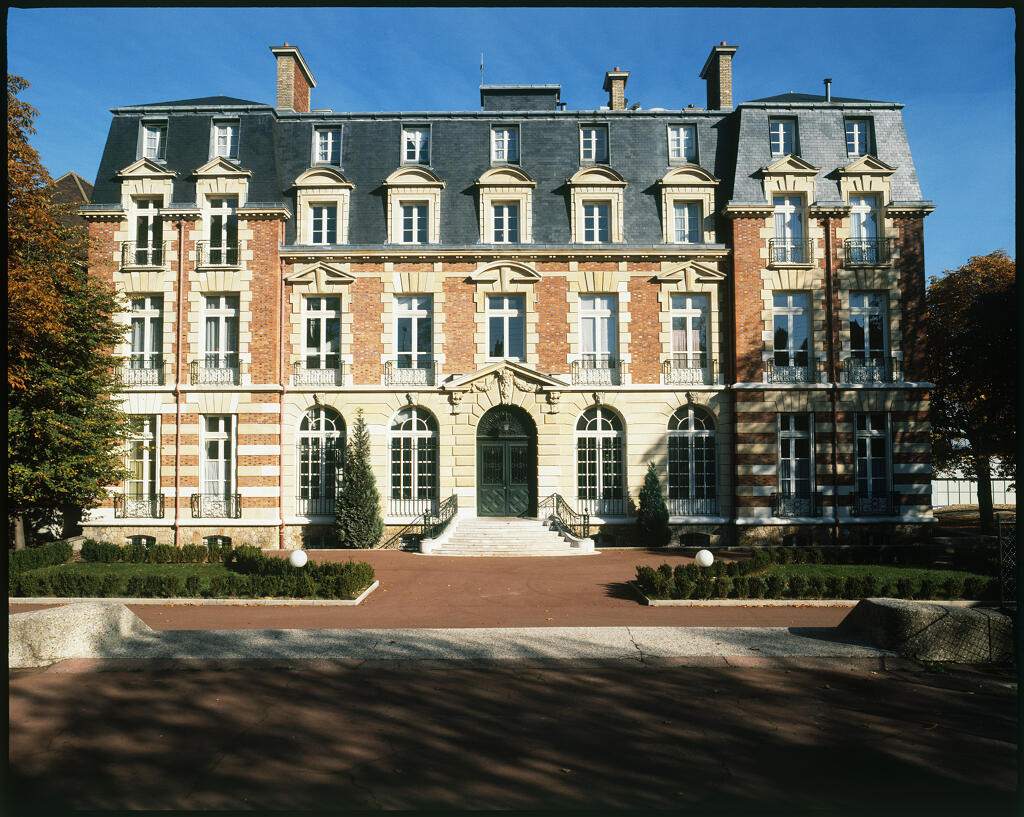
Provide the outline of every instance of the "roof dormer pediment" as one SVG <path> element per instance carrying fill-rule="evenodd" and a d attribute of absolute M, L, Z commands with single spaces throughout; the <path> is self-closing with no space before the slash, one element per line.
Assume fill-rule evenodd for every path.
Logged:
<path fill-rule="evenodd" d="M 688 164 L 673 168 L 660 179 L 658 183 L 663 186 L 680 185 L 693 185 L 697 184 L 706 185 L 717 185 L 720 181 L 696 164 Z"/>
<path fill-rule="evenodd" d="M 318 167 L 303 172 L 294 182 L 294 187 L 316 187 L 320 188 L 331 187 L 340 187 L 353 188 L 354 184 L 348 181 L 342 173 L 332 168 Z"/>
<path fill-rule="evenodd" d="M 141 158 L 117 173 L 117 177 L 126 178 L 173 178 L 177 176 L 177 173 L 146 158 Z"/>
<path fill-rule="evenodd" d="M 859 158 L 845 167 L 839 168 L 836 172 L 841 175 L 862 175 L 866 174 L 887 176 L 895 172 L 896 168 L 887 164 L 874 156 L 867 154 Z"/>
<path fill-rule="evenodd" d="M 611 168 L 606 166 L 590 166 L 579 170 L 566 182 L 570 185 L 581 185 L 624 186 L 628 183 L 621 175 Z"/>
<path fill-rule="evenodd" d="M 762 168 L 760 172 L 764 175 L 816 175 L 821 169 L 813 166 L 799 157 L 791 154 L 780 159 L 774 163 Z"/>
<path fill-rule="evenodd" d="M 503 289 L 514 283 L 534 283 L 543 277 L 534 269 L 526 264 L 511 260 L 499 260 L 487 264 L 477 269 L 468 279 L 474 283 L 494 283 Z"/>
<path fill-rule="evenodd" d="M 694 260 L 690 260 L 668 268 L 655 276 L 655 280 L 661 283 L 681 283 L 687 286 L 691 286 L 696 283 L 718 283 L 726 280 L 726 274 L 714 266 Z"/>
<path fill-rule="evenodd" d="M 324 262 L 314 262 L 297 268 L 295 272 L 285 278 L 285 283 L 311 286 L 318 292 L 326 292 L 333 288 L 350 284 L 355 280 L 355 276 L 340 266 Z"/>
<path fill-rule="evenodd" d="M 520 169 L 508 166 L 502 166 L 489 169 L 476 180 L 476 185 L 511 186 L 525 186 L 536 187 L 536 182 Z"/>
<path fill-rule="evenodd" d="M 222 157 L 216 157 L 194 171 L 193 176 L 198 177 L 246 177 L 251 176 L 251 171 L 243 169 Z"/>
<path fill-rule="evenodd" d="M 443 188 L 446 184 L 427 168 L 419 167 L 402 167 L 390 174 L 382 183 L 386 186 L 396 186 L 409 187 L 414 186 Z"/>

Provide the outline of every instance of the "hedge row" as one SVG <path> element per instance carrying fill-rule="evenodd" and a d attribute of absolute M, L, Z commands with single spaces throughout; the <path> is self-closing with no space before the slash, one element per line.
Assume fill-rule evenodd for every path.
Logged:
<path fill-rule="evenodd" d="M 62 564 L 69 561 L 73 554 L 73 549 L 70 543 L 63 541 L 58 541 L 35 547 L 30 547 L 19 550 L 9 551 L 9 575 L 35 569 Z"/>
<path fill-rule="evenodd" d="M 729 576 L 722 570 L 717 576 L 701 571 L 694 565 L 677 565 L 674 569 L 666 563 L 656 569 L 649 566 L 637 566 L 637 583 L 648 597 L 658 599 L 692 599 L 727 598 L 748 599 L 813 598 L 856 599 L 870 597 L 881 597 L 911 599 L 985 599 L 998 597 L 998 581 L 994 579 L 949 577 L 941 586 L 927 578 L 919 581 L 903 578 L 893 581 L 885 581 L 871 574 L 860 576 L 782 576 L 770 573 L 767 577 L 744 575 Z"/>
<path fill-rule="evenodd" d="M 752 558 L 734 564 L 747 565 L 746 572 L 756 571 L 771 564 L 885 565 L 911 567 L 932 567 L 937 563 L 937 556 L 941 555 L 943 568 L 994 575 L 998 568 L 997 555 L 994 551 L 982 549 L 957 549 L 950 553 L 939 553 L 935 548 L 918 545 L 903 546 L 822 548 L 818 547 L 776 547 L 754 548 Z M 727 575 L 742 575 L 741 572 Z"/>
<path fill-rule="evenodd" d="M 81 554 L 83 561 L 89 562 L 112 563 L 122 562 L 160 564 L 199 563 L 215 563 L 229 561 L 233 550 L 230 545 L 224 547 L 189 544 L 179 548 L 173 545 L 159 544 L 148 547 L 141 544 L 131 544 L 123 546 L 108 542 L 99 542 L 88 538 L 83 544 Z"/>

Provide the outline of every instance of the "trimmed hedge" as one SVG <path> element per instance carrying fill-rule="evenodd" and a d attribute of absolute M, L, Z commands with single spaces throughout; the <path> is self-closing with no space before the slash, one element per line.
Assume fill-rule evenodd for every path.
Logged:
<path fill-rule="evenodd" d="M 13 574 L 66 563 L 72 558 L 73 550 L 70 542 L 58 541 L 35 547 L 29 547 L 19 550 L 9 551 L 9 574 Z"/>
<path fill-rule="evenodd" d="M 183 564 L 213 562 L 230 560 L 233 551 L 230 546 L 208 548 L 202 545 L 188 544 L 181 547 L 165 544 L 158 544 L 150 547 L 140 544 L 132 544 L 121 546 L 108 542 L 98 542 L 88 538 L 83 544 L 81 554 L 84 562 L 115 563 Z"/>

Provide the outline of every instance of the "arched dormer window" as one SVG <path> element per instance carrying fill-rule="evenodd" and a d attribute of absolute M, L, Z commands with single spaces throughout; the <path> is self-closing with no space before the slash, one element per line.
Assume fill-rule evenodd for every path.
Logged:
<path fill-rule="evenodd" d="M 441 191 L 446 184 L 425 167 L 410 166 L 394 171 L 383 183 L 387 191 L 387 233 L 389 242 L 395 244 L 440 244 Z"/>
<path fill-rule="evenodd" d="M 570 190 L 572 241 L 578 243 L 621 243 L 624 239 L 623 191 L 627 183 L 616 171 L 604 166 L 590 166 L 582 169 L 565 182 Z"/>
<path fill-rule="evenodd" d="M 296 196 L 296 243 L 302 245 L 328 246 L 348 243 L 349 200 L 351 191 L 354 187 L 339 170 L 328 167 L 317 167 L 307 171 L 298 177 L 293 185 Z"/>
<path fill-rule="evenodd" d="M 714 193 L 719 181 L 696 164 L 687 164 L 672 168 L 658 183 L 661 189 L 663 232 L 665 243 L 700 244 L 714 242 Z"/>
<path fill-rule="evenodd" d="M 486 171 L 476 182 L 479 198 L 480 209 L 479 223 L 481 243 L 508 244 L 532 243 L 532 192 L 537 183 L 517 167 L 500 166 Z"/>

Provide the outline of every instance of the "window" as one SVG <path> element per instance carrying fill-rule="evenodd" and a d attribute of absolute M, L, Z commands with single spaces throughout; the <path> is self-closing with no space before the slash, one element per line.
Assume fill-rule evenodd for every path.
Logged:
<path fill-rule="evenodd" d="M 853 156 L 861 156 L 866 155 L 869 151 L 869 120 L 865 119 L 847 119 L 845 125 L 846 138 L 848 155 Z"/>
<path fill-rule="evenodd" d="M 876 264 L 883 263 L 888 259 L 886 249 L 879 237 L 879 216 L 876 195 L 850 195 L 850 239 L 846 241 L 847 253 L 847 262 L 853 264 Z"/>
<path fill-rule="evenodd" d="M 882 502 L 886 507 L 874 509 L 886 511 L 889 491 L 889 463 L 887 415 L 883 413 L 863 413 L 856 416 L 856 463 L 857 495 L 861 500 L 871 499 Z"/>
<path fill-rule="evenodd" d="M 849 378 L 850 382 L 883 382 L 887 379 L 886 374 L 887 357 L 886 328 L 887 323 L 886 310 L 887 295 L 883 293 L 865 292 L 852 292 L 850 296 L 850 349 Z"/>
<path fill-rule="evenodd" d="M 314 132 L 314 163 L 321 164 L 341 165 L 341 128 L 317 128 Z"/>
<path fill-rule="evenodd" d="M 701 206 L 700 202 L 675 202 L 673 207 L 674 219 L 674 235 L 676 243 L 703 243 L 702 229 Z"/>
<path fill-rule="evenodd" d="M 804 239 L 802 199 L 798 196 L 782 196 L 773 197 L 774 211 L 774 237 L 771 243 L 771 260 L 775 263 L 783 263 L 804 264 L 810 261 L 809 253 Z"/>
<path fill-rule="evenodd" d="M 204 545 L 208 548 L 226 548 L 231 547 L 231 537 L 220 535 L 206 536 L 202 540 Z"/>
<path fill-rule="evenodd" d="M 402 243 L 428 243 L 428 203 L 401 204 L 402 218 Z"/>
<path fill-rule="evenodd" d="M 487 301 L 488 329 L 488 358 L 493 359 L 504 359 L 525 360 L 525 295 L 511 295 L 509 296 L 488 296 Z"/>
<path fill-rule="evenodd" d="M 803 382 L 809 380 L 809 293 L 793 292 L 775 292 L 773 296 L 773 336 L 774 344 L 773 365 L 770 369 L 770 381 L 775 382 Z"/>
<path fill-rule="evenodd" d="M 692 125 L 681 125 L 679 126 L 669 126 L 668 131 L 669 156 L 670 160 L 690 162 L 697 162 L 696 126 Z"/>
<path fill-rule="evenodd" d="M 335 410 L 325 407 L 314 407 L 305 412 L 301 421 L 298 438 L 299 491 L 297 513 L 308 516 L 334 516 L 336 497 L 343 470 L 346 431 L 344 421 Z"/>
<path fill-rule="evenodd" d="M 149 517 L 155 515 L 149 506 L 159 491 L 159 468 L 157 428 L 157 419 L 155 415 L 133 415 L 128 417 L 128 476 L 125 486 L 126 507 L 127 511 L 125 515 L 131 517 L 142 516 Z"/>
<path fill-rule="evenodd" d="M 129 546 L 136 547 L 141 546 L 147 548 L 153 547 L 156 543 L 155 537 L 143 535 L 135 535 L 127 537 L 127 543 Z"/>
<path fill-rule="evenodd" d="M 305 369 L 309 371 L 320 370 L 328 370 L 330 374 L 325 382 L 336 383 L 335 373 L 340 369 L 340 340 L 341 298 L 336 296 L 315 296 L 304 299 L 306 335 L 304 354 Z"/>
<path fill-rule="evenodd" d="M 583 241 L 587 243 L 602 243 L 610 241 L 610 203 L 583 203 L 583 218 L 584 224 Z"/>
<path fill-rule="evenodd" d="M 204 337 L 204 382 L 217 382 L 232 383 L 236 382 L 239 363 L 238 349 L 239 337 L 239 295 L 206 295 L 204 299 L 205 332 Z"/>
<path fill-rule="evenodd" d="M 396 336 L 397 370 L 416 370 L 425 372 L 433 367 L 432 344 L 432 296 L 401 296 L 396 299 Z"/>
<path fill-rule="evenodd" d="M 430 128 L 403 128 L 402 135 L 402 161 L 406 164 L 429 164 Z"/>
<path fill-rule="evenodd" d="M 493 221 L 493 228 L 492 239 L 493 243 L 519 243 L 519 204 L 515 202 L 497 202 L 492 205 Z"/>
<path fill-rule="evenodd" d="M 213 265 L 225 265 L 232 266 L 238 264 L 238 246 L 237 215 L 235 211 L 238 201 L 237 197 L 215 197 L 210 199 L 211 214 L 210 219 L 209 263 Z"/>
<path fill-rule="evenodd" d="M 159 385 L 162 379 L 163 363 L 162 356 L 163 324 L 163 297 L 156 295 L 134 297 L 131 299 L 130 332 L 131 353 L 129 359 L 129 385 Z"/>
<path fill-rule="evenodd" d="M 391 424 L 390 457 L 391 473 L 390 514 L 402 516 L 415 516 L 436 512 L 439 493 L 438 486 L 438 428 L 435 418 L 423 408 L 410 407 L 400 410 Z"/>
<path fill-rule="evenodd" d="M 812 432 L 813 414 L 779 414 L 779 458 L 778 481 L 779 495 L 775 510 L 776 516 L 814 516 L 814 504 L 812 499 L 813 455 Z"/>
<path fill-rule="evenodd" d="M 213 125 L 214 156 L 235 159 L 238 155 L 239 126 L 237 122 L 220 122 Z"/>
<path fill-rule="evenodd" d="M 517 126 L 500 126 L 491 128 L 491 162 L 517 163 L 519 159 L 519 130 Z"/>
<path fill-rule="evenodd" d="M 666 369 L 666 382 L 675 383 L 708 383 L 709 355 L 708 332 L 709 298 L 705 295 L 676 294 L 670 297 L 671 334 L 672 354 L 670 364 Z"/>
<path fill-rule="evenodd" d="M 671 515 L 713 515 L 717 513 L 716 487 L 716 443 L 714 420 L 707 411 L 699 407 L 688 406 L 678 408 L 673 414 L 668 423 L 668 507 Z"/>
<path fill-rule="evenodd" d="M 163 123 L 148 123 L 142 125 L 142 154 L 145 158 L 158 161 L 164 161 L 166 157 L 166 147 L 167 125 Z"/>
<path fill-rule="evenodd" d="M 581 162 L 608 163 L 608 136 L 607 127 L 603 125 L 590 125 L 581 127 L 580 135 L 581 145 Z"/>
<path fill-rule="evenodd" d="M 594 360 L 607 360 L 615 358 L 617 354 L 617 295 L 580 295 L 580 314 L 581 350 L 585 359 Z"/>
<path fill-rule="evenodd" d="M 601 516 L 625 514 L 624 485 L 624 432 L 622 420 L 614 411 L 602 406 L 596 406 L 587 410 L 580 418 L 576 427 L 577 469 L 577 503 L 580 511 Z"/>
<path fill-rule="evenodd" d="M 132 263 L 137 266 L 148 266 L 161 267 L 164 262 L 163 255 L 162 222 L 159 216 L 159 209 L 162 203 L 161 199 L 151 198 L 135 198 L 134 203 L 136 211 L 136 235 L 134 252 Z"/>
<path fill-rule="evenodd" d="M 233 432 L 234 428 L 233 415 L 204 415 L 201 424 L 201 450 L 199 515 L 203 517 L 235 517 L 237 508 L 235 500 L 235 464 Z"/>
<path fill-rule="evenodd" d="M 338 209 L 336 205 L 326 205 L 320 204 L 311 206 L 311 244 L 338 244 L 337 233 L 337 215 Z"/>
<path fill-rule="evenodd" d="M 769 125 L 771 156 L 784 156 L 796 153 L 796 122 L 792 119 L 769 119 Z"/>

